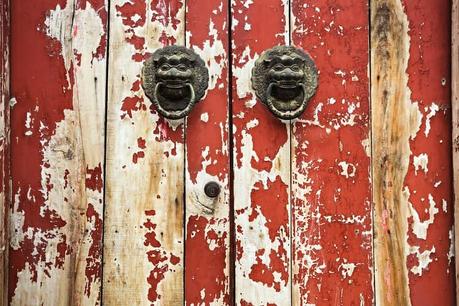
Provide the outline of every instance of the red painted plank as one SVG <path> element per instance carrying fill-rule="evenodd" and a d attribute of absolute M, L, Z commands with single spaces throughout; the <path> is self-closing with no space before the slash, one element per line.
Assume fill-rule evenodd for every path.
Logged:
<path fill-rule="evenodd" d="M 292 0 L 292 44 L 302 48 L 312 56 L 319 71 L 319 83 L 317 93 L 311 100 L 304 114 L 292 124 L 292 232 L 293 305 L 371 305 L 373 300 L 372 279 L 372 228 L 369 145 L 370 130 L 369 125 L 368 40 L 368 10 L 367 1 L 358 0 L 314 1 Z"/>
<path fill-rule="evenodd" d="M 11 8 L 12 29 L 11 36 L 11 78 L 13 102 L 11 123 L 12 129 L 12 153 L 14 157 L 11 164 L 13 202 L 11 208 L 10 275 L 9 298 L 12 305 L 36 305 L 100 304 L 101 243 L 102 229 L 102 177 L 104 132 L 106 11 L 104 1 L 94 0 L 81 2 L 37 0 L 32 2 L 13 1 Z"/>
<path fill-rule="evenodd" d="M 453 165 L 454 187 L 454 216 L 455 220 L 459 220 L 459 0 L 452 0 L 451 25 L 452 44 L 451 51 L 452 49 L 451 59 L 451 75 L 452 98 L 452 142 Z M 459 254 L 459 248 L 455 247 L 455 270 L 456 292 L 456 304 L 459 304 L 459 260 L 457 260 L 457 254 Z M 455 240 L 455 246 L 459 245 L 459 222 L 455 222 L 455 232 L 454 236 Z"/>
<path fill-rule="evenodd" d="M 255 61 L 263 51 L 276 45 L 288 45 L 288 18 L 289 2 L 280 0 L 263 0 L 245 1 L 233 0 L 232 4 L 233 58 L 232 66 L 233 72 L 233 83 L 232 94 L 234 136 L 234 195 L 236 251 L 235 274 L 235 303 L 239 305 L 280 305 L 290 304 L 290 237 L 289 214 L 290 159 L 289 123 L 284 123 L 274 117 L 256 97 L 251 87 L 251 70 Z"/>
<path fill-rule="evenodd" d="M 422 0 L 414 2 L 406 0 L 402 1 L 408 22 L 410 45 L 407 71 L 408 79 L 407 85 L 411 92 L 410 98 L 413 103 L 417 102 L 422 119 L 418 131 L 409 143 L 411 153 L 408 170 L 404 183 L 406 189 L 409 193 L 410 216 L 408 220 L 407 255 L 408 280 L 412 305 L 453 305 L 455 300 L 453 248 L 454 241 L 453 236 L 454 230 L 453 223 L 454 211 L 453 200 L 451 148 L 451 62 L 450 1 L 445 0 L 437 1 Z M 441 296 L 434 293 L 442 292 Z"/>
<path fill-rule="evenodd" d="M 187 46 L 193 48 L 205 61 L 210 73 L 209 86 L 206 97 L 196 105 L 186 122 L 186 220 L 185 261 L 185 305 L 230 305 L 230 265 L 229 252 L 230 248 L 229 195 L 229 175 L 228 108 L 228 47 L 228 2 L 223 0 L 210 0 L 206 1 L 188 0 L 186 16 Z M 218 182 L 221 188 L 220 195 L 215 199 L 207 197 L 204 192 L 204 186 L 211 181 Z"/>
<path fill-rule="evenodd" d="M 8 299 L 8 225 L 8 209 L 10 204 L 9 197 L 9 130 L 10 126 L 9 119 L 9 103 L 10 97 L 9 93 L 10 87 L 9 76 L 9 49 L 10 31 L 9 10 L 10 4 L 7 0 L 0 2 L 0 48 L 1 52 L 0 57 L 0 145 L 0 235 L 0 305 L 7 305 Z"/>

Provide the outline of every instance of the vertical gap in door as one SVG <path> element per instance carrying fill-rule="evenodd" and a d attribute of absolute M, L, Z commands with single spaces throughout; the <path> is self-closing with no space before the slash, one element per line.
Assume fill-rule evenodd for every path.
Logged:
<path fill-rule="evenodd" d="M 293 240 L 294 230 L 293 225 L 294 227 L 293 217 L 294 217 L 292 189 L 292 175 L 293 177 L 292 170 L 293 170 L 292 165 L 293 158 L 292 149 L 292 140 L 293 134 L 292 132 L 294 124 L 292 120 L 289 120 L 289 129 L 288 133 L 289 139 L 288 138 L 289 144 L 289 195 L 288 203 L 289 207 L 289 232 L 290 256 L 289 260 L 290 298 L 291 305 L 293 305 L 293 262 L 294 250 L 293 246 L 294 238 Z M 291 47 L 292 43 L 292 3 L 290 3 L 294 0 L 287 0 L 288 10 L 287 22 L 288 24 L 288 33 L 287 35 L 288 39 L 288 43 Z"/>
<path fill-rule="evenodd" d="M 375 283 L 376 279 L 375 262 L 375 247 L 374 243 L 375 229 L 374 219 L 375 220 L 374 200 L 373 191 L 373 133 L 372 124 L 373 126 L 372 117 L 372 53 L 371 39 L 372 33 L 372 25 L 371 21 L 372 15 L 372 11 L 371 9 L 373 0 L 368 0 L 368 77 L 368 82 L 369 120 L 369 136 L 370 149 L 370 161 L 369 166 L 370 184 L 371 206 L 371 226 L 372 232 L 371 245 L 372 249 L 371 252 L 372 256 L 371 261 L 372 265 L 371 270 L 372 270 L 373 304 L 374 304 L 376 300 L 376 296 Z"/>
<path fill-rule="evenodd" d="M 182 193 L 183 201 L 183 210 L 182 214 L 183 224 L 183 246 L 183 267 L 182 280 L 183 284 L 182 297 L 182 302 L 183 306 L 187 305 L 186 304 L 186 257 L 187 231 L 186 233 L 187 225 L 186 215 L 187 207 L 186 195 L 187 183 L 186 175 L 187 167 L 187 141 L 186 137 L 187 123 L 187 116 L 183 120 L 183 156 L 183 195 Z M 183 4 L 185 9 L 183 22 L 184 24 L 184 33 L 183 37 L 184 39 L 183 46 L 191 48 L 191 46 L 187 46 L 187 13 L 188 9 L 187 4 L 187 0 L 183 0 Z"/>
<path fill-rule="evenodd" d="M 106 3 L 107 16 L 106 35 L 106 51 L 105 49 L 106 63 L 105 96 L 104 125 L 104 141 L 103 166 L 103 181 L 102 212 L 102 235 L 101 239 L 102 243 L 101 248 L 101 276 L 100 299 L 100 304 L 103 305 L 104 275 L 104 243 L 105 239 L 106 201 L 107 190 L 106 186 L 107 168 L 106 166 L 107 162 L 107 144 L 108 112 L 109 94 L 108 90 L 109 86 L 109 51 L 110 41 L 111 7 L 111 0 L 107 0 Z"/>
<path fill-rule="evenodd" d="M 228 116 L 229 148 L 229 220 L 230 250 L 229 254 L 230 268 L 229 275 L 230 285 L 230 305 L 235 305 L 235 296 L 236 292 L 235 285 L 236 243 L 235 239 L 234 194 L 234 159 L 233 122 L 233 110 L 232 106 L 233 98 L 233 74 L 232 70 L 233 64 L 233 45 L 232 26 L 233 22 L 232 17 L 232 0 L 228 0 L 228 14 L 227 18 L 228 30 Z"/>

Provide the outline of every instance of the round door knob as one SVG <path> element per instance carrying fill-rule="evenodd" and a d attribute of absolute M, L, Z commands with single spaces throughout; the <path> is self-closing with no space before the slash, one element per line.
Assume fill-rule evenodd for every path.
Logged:
<path fill-rule="evenodd" d="M 204 188 L 204 191 L 207 196 L 211 198 L 217 198 L 220 193 L 220 185 L 216 182 L 210 182 L 206 184 Z"/>

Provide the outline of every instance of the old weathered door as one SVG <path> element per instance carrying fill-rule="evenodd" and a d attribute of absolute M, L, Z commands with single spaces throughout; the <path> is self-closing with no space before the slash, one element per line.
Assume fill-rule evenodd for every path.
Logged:
<path fill-rule="evenodd" d="M 11 0 L 11 47 L 1 60 L 10 58 L 11 106 L 11 198 L 9 204 L 8 304 L 15 305 L 380 305 L 454 305 L 453 223 L 451 175 L 449 4 L 448 0 L 204 0 L 43 0 L 27 1 Z M 142 67 L 157 49 L 175 44 L 191 48 L 204 61 L 209 77 L 206 94 L 185 119 L 167 120 L 144 93 Z M 264 51 L 280 45 L 293 46 L 304 51 L 317 68 L 317 90 L 298 119 L 279 119 L 257 96 L 251 80 L 253 68 Z M 214 181 L 221 189 L 211 196 L 204 190 Z"/>

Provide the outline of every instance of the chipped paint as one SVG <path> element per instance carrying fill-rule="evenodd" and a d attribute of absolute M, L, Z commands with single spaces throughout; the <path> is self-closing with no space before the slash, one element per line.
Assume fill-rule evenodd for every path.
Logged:
<path fill-rule="evenodd" d="M 256 1 L 232 1 L 233 47 L 233 80 L 234 183 L 235 234 L 236 246 L 235 283 L 235 303 L 243 305 L 281 305 L 290 303 L 290 208 L 289 203 L 290 161 L 289 124 L 280 122 L 269 113 L 263 104 L 258 102 L 251 86 L 251 71 L 255 61 L 264 50 L 274 45 L 288 43 L 288 1 L 282 0 Z M 270 26 L 266 27 L 265 16 L 270 16 Z"/>
<path fill-rule="evenodd" d="M 183 120 L 171 121 L 161 118 L 144 94 L 140 84 L 142 62 L 160 46 L 174 44 L 185 44 L 185 1 L 171 1 L 155 0 L 150 2 L 140 1 L 117 0 L 111 1 L 109 61 L 107 136 L 107 186 L 104 255 L 104 282 L 103 299 L 105 304 L 125 305 L 130 304 L 173 305 L 183 304 L 184 202 L 184 167 Z"/>
<path fill-rule="evenodd" d="M 12 305 L 35 304 L 100 304 L 102 216 L 102 173 L 101 169 L 104 153 L 105 49 L 106 9 L 97 0 L 79 4 L 70 0 L 50 8 L 43 2 L 34 3 L 34 10 L 22 24 L 20 38 L 15 45 L 12 60 L 16 68 L 15 81 L 12 89 L 16 94 L 17 103 L 14 108 L 13 133 L 16 140 L 14 148 L 17 157 L 12 164 L 12 178 L 15 201 L 11 211 L 11 231 L 13 235 L 10 246 L 11 257 L 10 278 L 10 300 Z M 26 3 L 12 6 L 12 16 L 23 16 L 23 11 L 31 11 Z M 34 49 L 33 56 L 22 56 L 21 51 Z M 22 166 L 23 158 L 29 161 L 26 167 Z M 26 81 L 23 77 L 24 73 L 30 76 Z"/>
<path fill-rule="evenodd" d="M 186 121 L 186 161 L 185 182 L 186 188 L 185 243 L 185 305 L 231 305 L 232 299 L 230 292 L 230 238 L 229 149 L 229 101 L 228 86 L 229 68 L 228 3 L 221 0 L 211 0 L 209 1 L 187 1 L 187 30 L 186 37 L 187 45 L 193 48 L 205 61 L 209 70 L 209 86 L 206 96 L 194 109 Z M 204 186 L 211 181 L 218 183 L 221 189 L 219 196 L 213 199 L 206 196 L 204 192 Z"/>
<path fill-rule="evenodd" d="M 361 1 L 334 1 L 332 6 L 329 1 L 316 1 L 312 3 L 293 0 L 291 4 L 292 16 L 291 25 L 292 31 L 291 36 L 292 44 L 304 48 L 315 61 L 319 71 L 319 85 L 317 93 L 311 100 L 304 114 L 292 124 L 291 154 L 292 158 L 292 280 L 293 284 L 292 305 L 352 305 L 358 303 L 368 305 L 373 304 L 372 271 L 372 234 L 370 160 L 368 69 L 368 5 Z"/>
<path fill-rule="evenodd" d="M 9 1 L 2 1 L 0 4 L 0 49 L 2 50 L 0 54 L 0 87 L 0 225 L 0 289 L 0 305 L 8 305 L 8 272 L 9 268 L 8 257 L 8 244 L 9 236 L 8 231 L 9 217 L 9 213 L 8 209 L 11 205 L 10 182 L 10 115 L 11 103 L 15 99 L 10 97 L 10 18 L 10 5 Z"/>
<path fill-rule="evenodd" d="M 376 303 L 387 305 L 417 305 L 432 304 L 452 305 L 454 298 L 451 274 L 446 272 L 450 270 L 449 243 L 441 238 L 448 235 L 452 220 L 449 206 L 451 194 L 448 148 L 448 144 L 443 135 L 449 130 L 448 99 L 448 89 L 439 82 L 435 84 L 431 79 L 441 79 L 449 69 L 447 46 L 449 42 L 448 32 L 449 24 L 443 20 L 449 13 L 449 1 L 421 1 L 416 4 L 403 0 L 375 0 L 371 2 L 372 20 L 372 102 L 373 134 L 375 223 Z M 441 298 L 430 293 L 438 290 L 444 292 Z M 424 22 L 428 15 L 431 23 Z"/>

